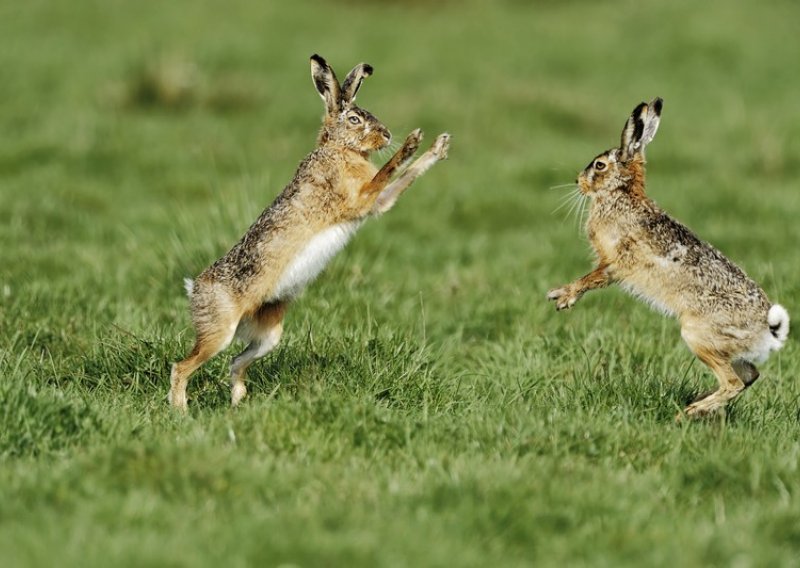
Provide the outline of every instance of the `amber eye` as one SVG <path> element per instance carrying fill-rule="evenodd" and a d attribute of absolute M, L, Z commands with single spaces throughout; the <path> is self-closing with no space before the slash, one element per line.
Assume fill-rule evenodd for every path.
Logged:
<path fill-rule="evenodd" d="M 599 160 L 597 160 L 594 164 L 595 169 L 598 171 L 603 171 L 606 167 L 606 163 L 603 162 Z"/>
<path fill-rule="evenodd" d="M 351 115 L 348 119 L 350 123 L 356 125 L 360 123 L 361 121 L 360 117 L 359 117 L 356 115 Z"/>

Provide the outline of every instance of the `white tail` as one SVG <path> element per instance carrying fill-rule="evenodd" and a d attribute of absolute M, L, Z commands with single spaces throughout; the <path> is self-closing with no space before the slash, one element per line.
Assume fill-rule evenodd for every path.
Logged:
<path fill-rule="evenodd" d="M 192 279 L 190 278 L 185 278 L 184 281 L 184 285 L 187 295 L 187 296 L 191 297 L 193 293 L 194 283 Z"/>
<path fill-rule="evenodd" d="M 788 313 L 782 305 L 774 304 L 769 310 L 767 319 L 772 335 L 783 345 L 788 336 L 790 319 Z"/>

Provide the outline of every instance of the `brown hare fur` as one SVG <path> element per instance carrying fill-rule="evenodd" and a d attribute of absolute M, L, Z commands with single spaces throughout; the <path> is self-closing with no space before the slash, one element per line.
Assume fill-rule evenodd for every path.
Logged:
<path fill-rule="evenodd" d="M 187 358 L 172 365 L 169 401 L 175 407 L 185 410 L 187 406 L 186 388 L 190 375 L 206 361 L 227 347 L 236 336 L 248 345 L 231 363 L 231 403 L 236 406 L 246 394 L 245 373 L 251 364 L 275 348 L 282 335 L 284 316 L 289 305 L 347 242 L 367 217 L 382 214 L 391 208 L 404 190 L 438 161 L 446 158 L 450 136 L 441 133 L 430 149 L 409 165 L 423 137 L 420 130 L 412 131 L 396 154 L 379 170 L 368 159 L 372 152 L 386 147 L 392 138 L 389 131 L 373 114 L 353 104 L 363 79 L 372 75 L 372 66 L 361 63 L 351 70 L 340 85 L 332 69 L 321 56 L 315 55 L 311 57 L 312 80 L 325 105 L 325 113 L 316 148 L 301 162 L 293 179 L 230 251 L 187 284 L 192 320 L 196 333 L 196 343 Z"/>
<path fill-rule="evenodd" d="M 620 146 L 599 154 L 577 177 L 579 193 L 591 201 L 586 230 L 596 257 L 596 268 L 574 282 L 550 291 L 547 297 L 555 302 L 558 310 L 571 308 L 587 291 L 618 283 L 626 290 L 663 313 L 676 316 L 681 324 L 681 335 L 690 349 L 717 376 L 719 388 L 690 404 L 684 411 L 690 418 L 708 415 L 720 409 L 760 376 L 754 364 L 766 360 L 769 354 L 783 346 L 789 332 L 789 316 L 781 305 L 771 304 L 763 290 L 740 269 L 715 248 L 697 237 L 686 227 L 666 214 L 645 193 L 645 148 L 654 138 L 659 124 L 663 101 L 659 97 L 649 104 L 642 103 L 636 107 L 624 126 Z"/>

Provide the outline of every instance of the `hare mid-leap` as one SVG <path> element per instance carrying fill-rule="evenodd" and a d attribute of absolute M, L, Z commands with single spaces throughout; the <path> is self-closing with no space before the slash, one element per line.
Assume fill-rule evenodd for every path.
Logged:
<path fill-rule="evenodd" d="M 789 331 L 789 316 L 782 306 L 771 303 L 761 288 L 718 250 L 698 238 L 686 227 L 670 217 L 645 195 L 645 148 L 656 135 L 663 103 L 658 97 L 649 104 L 641 103 L 635 109 L 623 128 L 620 146 L 602 153 L 592 160 L 577 178 L 578 190 L 592 200 L 586 230 L 597 259 L 597 266 L 592 272 L 565 286 L 549 291 L 548 296 L 560 310 L 572 307 L 585 292 L 617 282 L 625 289 L 665 314 L 675 315 L 680 320 L 682 337 L 694 354 L 713 371 L 719 382 L 719 388 L 689 405 L 684 412 L 690 416 L 703 416 L 721 408 L 756 380 L 759 374 L 753 363 L 764 361 L 771 352 L 782 348 Z"/>
<path fill-rule="evenodd" d="M 441 133 L 430 149 L 408 166 L 422 139 L 421 130 L 412 131 L 396 154 L 379 170 L 368 159 L 371 152 L 387 147 L 391 139 L 390 132 L 374 115 L 353 104 L 363 79 L 373 74 L 371 65 L 360 64 L 350 71 L 341 85 L 330 67 L 321 56 L 315 55 L 310 58 L 313 83 L 324 102 L 326 111 L 315 149 L 301 163 L 292 181 L 252 225 L 239 242 L 225 255 L 204 271 L 193 281 L 186 281 L 196 342 L 189 356 L 172 367 L 169 399 L 173 407 L 187 408 L 186 388 L 190 375 L 206 361 L 227 347 L 236 336 L 248 345 L 231 363 L 231 401 L 234 406 L 247 394 L 244 379 L 248 366 L 271 351 L 281 339 L 283 320 L 288 304 L 317 276 L 336 253 L 341 250 L 366 218 L 387 212 L 410 184 L 438 161 L 446 158 L 450 136 Z"/>

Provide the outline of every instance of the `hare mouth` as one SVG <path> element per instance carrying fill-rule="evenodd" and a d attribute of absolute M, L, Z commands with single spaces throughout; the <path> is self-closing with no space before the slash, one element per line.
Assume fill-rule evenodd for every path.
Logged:
<path fill-rule="evenodd" d="M 592 196 L 595 192 L 591 185 L 588 181 L 584 179 L 579 177 L 576 184 L 580 193 L 586 196 Z"/>

